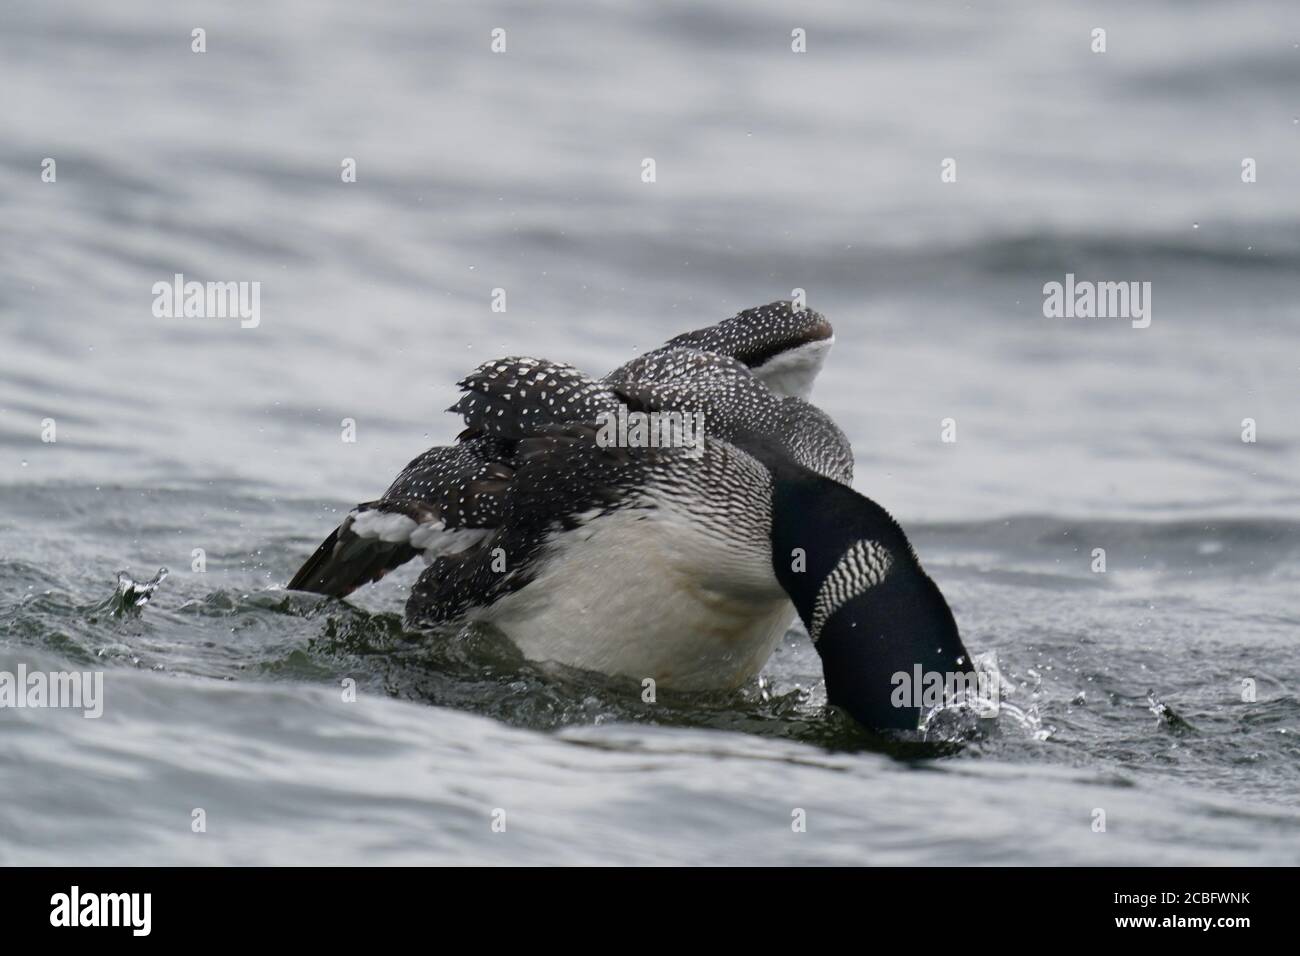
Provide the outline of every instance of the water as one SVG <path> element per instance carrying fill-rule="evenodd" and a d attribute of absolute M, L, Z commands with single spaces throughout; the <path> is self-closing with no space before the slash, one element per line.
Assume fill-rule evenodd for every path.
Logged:
<path fill-rule="evenodd" d="M 0 863 L 1270 863 L 1300 861 L 1300 769 L 1298 312 L 1300 19 L 1291 3 L 971 6 L 745 4 L 474 4 L 116 5 L 15 1 L 0 31 L 0 331 L 0 670 L 104 670 L 104 716 L 54 710 L 0 710 Z M 527 664 L 489 634 L 409 635 L 399 625 L 409 570 L 341 604 L 282 590 L 290 575 L 353 502 L 374 498 L 411 456 L 456 434 L 454 380 L 487 357 L 533 353 L 600 373 L 668 337 L 798 288 L 837 325 L 838 343 L 815 394 L 855 442 L 858 488 L 899 515 L 976 652 L 993 652 L 1014 690 L 1005 713 L 971 744 L 927 756 L 878 746 L 825 708 L 816 653 L 793 631 L 756 684 L 734 694 L 639 699 L 639 687 Z M 1065 277 L 1153 282 L 1152 324 L 1043 318 L 1041 286 Z M 153 318 L 151 286 L 179 272 L 199 281 L 261 281 L 261 321 Z M 171 570 L 144 604 L 116 575 L 142 582 Z M 489 30 L 507 28 L 508 53 L 489 53 Z M 788 51 L 793 26 L 808 30 L 808 54 Z M 1089 52 L 1089 30 L 1108 29 L 1108 53 Z M 207 29 L 208 53 L 189 52 L 193 27 Z M 945 157 L 958 160 L 957 183 L 938 182 Z M 1241 158 L 1257 160 L 1258 182 L 1241 183 Z M 956 419 L 957 442 L 939 441 L 941 419 Z M 339 181 L 344 157 L 357 160 L 357 183 Z M 507 290 L 508 312 L 490 311 L 492 289 Z M 40 181 L 42 158 L 57 160 L 57 182 Z M 640 182 L 643 158 L 656 159 L 657 182 Z M 1242 419 L 1257 421 L 1258 442 L 1241 442 Z"/>

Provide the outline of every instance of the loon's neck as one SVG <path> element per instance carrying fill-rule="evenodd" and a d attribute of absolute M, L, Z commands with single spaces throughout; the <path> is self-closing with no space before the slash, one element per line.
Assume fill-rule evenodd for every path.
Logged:
<path fill-rule="evenodd" d="M 953 676 L 972 672 L 971 659 L 960 638 L 954 617 L 939 589 L 921 567 L 901 527 L 881 506 L 843 485 L 796 466 L 775 472 L 772 544 L 775 575 L 793 601 L 821 657 L 829 701 L 872 729 L 916 729 L 923 710 L 912 694 L 897 694 L 901 681 L 911 684 L 917 674 L 939 676 L 948 687 Z"/>

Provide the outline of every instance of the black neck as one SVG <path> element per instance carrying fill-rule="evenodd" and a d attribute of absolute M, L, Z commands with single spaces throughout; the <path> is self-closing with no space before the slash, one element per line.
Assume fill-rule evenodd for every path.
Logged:
<path fill-rule="evenodd" d="M 774 472 L 773 562 L 776 576 L 793 601 L 821 656 L 829 700 L 872 729 L 915 729 L 925 708 L 922 686 L 914 688 L 919 678 L 933 688 L 935 680 L 949 686 L 953 676 L 973 670 L 952 614 L 941 592 L 920 566 L 902 529 L 882 507 L 847 487 L 802 468 L 782 466 Z"/>

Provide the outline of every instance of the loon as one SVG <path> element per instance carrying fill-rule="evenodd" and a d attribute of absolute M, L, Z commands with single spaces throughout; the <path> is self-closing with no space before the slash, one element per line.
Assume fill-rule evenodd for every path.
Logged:
<path fill-rule="evenodd" d="M 412 461 L 379 499 L 357 505 L 299 570 L 287 587 L 341 598 L 418 556 L 427 563 L 405 606 L 408 625 L 422 629 L 479 622 L 503 632 L 527 658 L 641 680 L 683 691 L 734 688 L 757 675 L 798 614 L 822 660 L 828 701 L 873 730 L 916 730 L 921 708 L 891 701 L 898 673 L 968 674 L 973 668 L 948 605 L 918 560 L 902 529 L 884 508 L 850 488 L 854 459 L 847 439 L 830 417 L 807 400 L 835 334 L 817 311 L 780 300 L 675 338 L 596 380 L 569 365 L 521 356 L 486 362 L 457 384 L 464 394 L 452 408 L 466 423 L 455 445 L 432 448 Z M 610 446 L 599 440 L 599 424 L 619 410 L 704 413 L 703 448 Z"/>

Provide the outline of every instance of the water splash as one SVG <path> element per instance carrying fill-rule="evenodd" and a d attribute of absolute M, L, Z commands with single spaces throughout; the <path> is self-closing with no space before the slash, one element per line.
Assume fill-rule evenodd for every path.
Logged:
<path fill-rule="evenodd" d="M 1189 731 L 1194 729 L 1188 722 L 1165 703 L 1158 698 L 1153 690 L 1148 690 L 1147 697 L 1148 708 L 1159 720 L 1159 725 L 1175 731 Z"/>
<path fill-rule="evenodd" d="M 1017 692 L 1016 684 L 1003 673 L 999 666 L 996 651 L 991 650 L 972 656 L 972 664 L 976 677 L 973 687 L 965 684 L 960 693 L 947 696 L 944 702 L 923 715 L 918 728 L 925 740 L 950 742 L 985 738 L 1007 720 L 1032 739 L 1043 741 L 1051 737 L 1053 728 L 1043 726 L 1036 699 L 1024 708 L 1007 699 Z M 1031 671 L 1036 680 L 1041 684 L 1041 676 Z M 1032 696 L 1037 698 L 1037 684 Z"/>
<path fill-rule="evenodd" d="M 167 567 L 161 567 L 153 579 L 145 582 L 136 582 L 126 570 L 117 571 L 117 585 L 115 594 L 112 600 L 114 614 L 119 616 L 130 613 L 136 613 L 151 600 L 155 592 L 169 574 Z"/>

